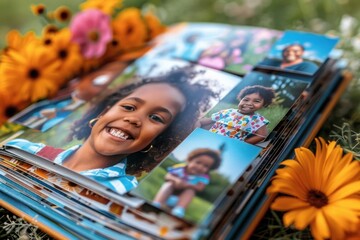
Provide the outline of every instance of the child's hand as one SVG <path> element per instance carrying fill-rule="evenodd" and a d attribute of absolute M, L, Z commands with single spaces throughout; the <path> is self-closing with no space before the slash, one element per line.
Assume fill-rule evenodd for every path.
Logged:
<path fill-rule="evenodd" d="M 177 178 L 177 180 L 175 182 L 175 188 L 177 189 L 181 189 L 186 188 L 188 184 L 187 183 L 187 182 L 179 178 Z"/>
<path fill-rule="evenodd" d="M 196 124 L 201 125 L 198 127 L 207 128 L 205 129 L 210 129 L 211 127 L 214 123 L 214 121 L 210 118 L 205 117 L 205 118 L 200 119 Z"/>

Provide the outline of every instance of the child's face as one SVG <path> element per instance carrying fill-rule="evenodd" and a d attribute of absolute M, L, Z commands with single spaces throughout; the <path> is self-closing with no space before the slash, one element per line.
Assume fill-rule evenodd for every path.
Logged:
<path fill-rule="evenodd" d="M 187 165 L 186 169 L 188 174 L 195 175 L 205 174 L 208 173 L 214 163 L 214 159 L 212 157 L 205 155 L 200 155 L 200 156 L 193 158 Z"/>
<path fill-rule="evenodd" d="M 241 99 L 238 105 L 238 109 L 240 113 L 248 115 L 250 115 L 252 114 L 263 107 L 264 105 L 264 99 L 258 94 L 260 93 L 253 93 L 245 96 Z"/>
<path fill-rule="evenodd" d="M 184 95 L 177 89 L 166 83 L 154 83 L 147 84 L 138 88 L 132 93 L 123 99 L 119 101 L 104 114 L 99 119 L 92 129 L 91 135 L 88 140 L 92 147 L 96 151 L 101 155 L 110 156 L 121 154 L 131 154 L 142 150 L 148 147 L 154 139 L 164 131 L 173 121 L 179 112 L 183 110 L 186 101 Z"/>

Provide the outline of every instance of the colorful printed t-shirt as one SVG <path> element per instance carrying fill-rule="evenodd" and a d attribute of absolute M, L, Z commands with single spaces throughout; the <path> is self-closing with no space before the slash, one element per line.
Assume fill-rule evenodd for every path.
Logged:
<path fill-rule="evenodd" d="M 227 109 L 212 114 L 211 117 L 212 120 L 216 122 L 214 124 L 209 131 L 225 136 L 232 138 L 235 138 L 240 140 L 244 140 L 248 135 L 256 133 L 257 130 L 263 126 L 268 124 L 270 122 L 259 114 L 255 113 L 252 115 L 245 115 L 241 113 L 236 109 Z"/>
<path fill-rule="evenodd" d="M 168 168 L 168 173 L 172 174 L 176 176 L 190 184 L 195 185 L 199 183 L 204 183 L 205 185 L 209 184 L 210 180 L 209 179 L 209 175 L 207 174 L 195 175 L 191 175 L 187 174 L 185 170 L 186 164 L 184 163 L 180 163 Z"/>
<path fill-rule="evenodd" d="M 118 163 L 110 167 L 104 168 L 95 169 L 87 170 L 79 172 L 79 173 L 92 179 L 109 188 L 118 193 L 123 194 L 129 191 L 137 186 L 139 184 L 135 176 L 126 175 L 126 166 L 127 162 L 125 158 Z M 10 146 L 18 148 L 30 153 L 37 155 L 46 145 L 42 143 L 33 143 L 27 140 L 23 139 L 15 139 L 6 143 L 6 146 Z M 68 157 L 78 150 L 81 145 L 77 145 L 63 151 L 54 158 L 54 162 L 61 165 L 65 162 Z"/>

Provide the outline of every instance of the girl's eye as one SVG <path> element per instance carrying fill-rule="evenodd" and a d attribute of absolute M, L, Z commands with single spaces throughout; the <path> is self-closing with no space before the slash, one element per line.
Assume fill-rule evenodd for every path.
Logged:
<path fill-rule="evenodd" d="M 164 124 L 165 122 L 160 116 L 153 114 L 149 116 L 149 118 L 157 122 L 162 123 Z"/>
<path fill-rule="evenodd" d="M 134 111 L 135 109 L 135 107 L 130 105 L 122 105 L 121 107 L 126 110 L 129 111 Z"/>

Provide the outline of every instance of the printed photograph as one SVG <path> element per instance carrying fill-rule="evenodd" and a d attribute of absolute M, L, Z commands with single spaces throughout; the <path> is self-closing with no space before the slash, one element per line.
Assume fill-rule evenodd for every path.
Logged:
<path fill-rule="evenodd" d="M 253 71 L 244 77 L 244 80 L 238 85 L 212 109 L 204 117 L 199 120 L 198 126 L 217 134 L 232 138 L 252 144 L 258 144 L 264 141 L 274 128 L 281 120 L 308 85 L 308 83 L 283 76 L 271 75 Z"/>
<path fill-rule="evenodd" d="M 67 168 L 90 178 L 102 184 L 107 188 L 121 194 L 125 193 L 138 185 L 138 181 L 148 173 L 195 129 L 198 120 L 235 86 L 241 81 L 239 77 L 179 61 L 158 62 L 153 60 L 151 64 L 142 65 L 141 61 L 136 63 L 125 70 L 123 75 L 110 84 L 105 92 L 89 102 L 81 106 L 60 123 L 45 132 L 31 129 L 7 142 L 7 146 L 15 147 L 52 161 Z"/>
<path fill-rule="evenodd" d="M 311 33 L 292 31 L 285 31 L 283 36 L 275 43 L 265 59 L 258 64 L 258 67 L 298 73 L 309 75 L 314 75 L 328 57 L 331 51 L 336 45 L 338 41 L 338 37 L 333 37 Z"/>
<path fill-rule="evenodd" d="M 187 138 L 156 168 L 142 181 L 138 187 L 130 193 L 145 199 L 155 206 L 170 212 L 176 216 L 199 224 L 215 207 L 217 202 L 221 200 L 229 189 L 243 173 L 253 160 L 257 157 L 261 150 L 259 147 L 212 133 L 203 129 L 198 128 Z"/>
<path fill-rule="evenodd" d="M 228 71 L 243 75 L 250 71 L 252 67 L 264 58 L 270 49 L 273 43 L 283 34 L 279 31 L 262 28 L 250 27 L 231 27 L 220 24 L 215 24 L 209 25 L 199 23 L 189 25 L 185 24 L 175 25 L 171 31 L 160 39 L 158 39 L 158 47 L 148 53 L 145 57 L 150 58 L 157 57 L 178 58 L 193 62 L 216 69 Z"/>

